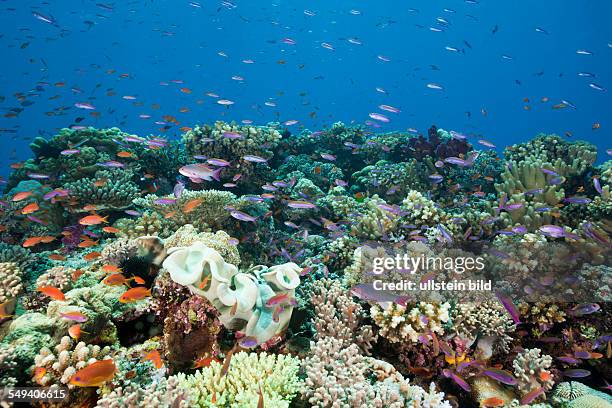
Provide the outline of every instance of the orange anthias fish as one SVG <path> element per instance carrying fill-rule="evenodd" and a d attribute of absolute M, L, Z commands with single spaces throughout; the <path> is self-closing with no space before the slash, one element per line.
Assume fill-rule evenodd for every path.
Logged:
<path fill-rule="evenodd" d="M 41 243 L 41 237 L 30 237 L 23 242 L 22 246 L 25 248 L 32 247 L 37 245 Z"/>
<path fill-rule="evenodd" d="M 504 400 L 498 397 L 491 397 L 482 401 L 481 404 L 482 407 L 490 408 L 503 407 L 505 404 Z"/>
<path fill-rule="evenodd" d="M 65 296 L 63 292 L 57 288 L 53 286 L 39 286 L 36 290 L 47 296 L 51 297 L 51 298 L 56 300 L 65 301 Z"/>
<path fill-rule="evenodd" d="M 213 357 L 205 357 L 207 356 L 199 358 L 195 362 L 194 360 L 194 365 L 193 367 L 194 369 L 206 367 L 210 366 L 210 365 L 213 361 L 220 362 L 217 358 Z"/>
<path fill-rule="evenodd" d="M 107 226 L 102 228 L 103 231 L 109 233 L 115 233 L 115 234 L 120 232 L 120 230 L 114 227 Z"/>
<path fill-rule="evenodd" d="M 31 191 L 27 191 L 25 192 L 20 192 L 14 195 L 12 199 L 13 202 L 16 202 L 21 201 L 27 198 L 32 195 L 32 193 Z"/>
<path fill-rule="evenodd" d="M 95 215 L 90 215 L 82 218 L 79 220 L 79 224 L 88 226 L 93 225 L 97 225 L 103 223 L 107 223 L 108 216 L 104 217 L 94 214 Z"/>
<path fill-rule="evenodd" d="M 105 278 L 102 282 L 103 283 L 110 286 L 118 286 L 127 284 L 133 278 L 126 278 L 125 276 L 120 273 L 115 273 Z"/>
<path fill-rule="evenodd" d="M 97 180 L 93 183 L 95 187 L 102 187 L 106 185 L 108 181 L 108 178 L 102 178 Z"/>
<path fill-rule="evenodd" d="M 42 379 L 46 373 L 47 372 L 46 368 L 42 367 L 37 367 L 34 369 L 34 373 L 33 380 L 38 384 L 40 384 Z"/>
<path fill-rule="evenodd" d="M 87 261 L 91 261 L 96 259 L 100 257 L 101 256 L 101 252 L 97 252 L 93 251 L 95 252 L 91 252 L 84 256 L 83 259 Z"/>
<path fill-rule="evenodd" d="M 138 276 L 133 276 L 135 277 L 131 278 L 135 280 L 133 281 L 140 285 L 144 285 L 145 284 L 145 280 L 142 278 Z"/>
<path fill-rule="evenodd" d="M 189 213 L 199 206 L 203 201 L 204 200 L 200 198 L 196 198 L 189 201 L 183 206 L 183 212 L 185 213 Z"/>
<path fill-rule="evenodd" d="M 105 360 L 97 361 L 78 371 L 71 377 L 70 384 L 81 387 L 96 387 L 102 385 L 113 378 L 117 369 L 113 360 L 111 359 Z"/>
<path fill-rule="evenodd" d="M 88 247 L 96 246 L 98 243 L 98 241 L 94 241 L 90 239 L 86 239 L 79 243 L 78 246 L 80 248 L 90 248 Z"/>
<path fill-rule="evenodd" d="M 82 330 L 81 329 L 81 325 L 79 324 L 74 324 L 76 325 L 72 325 L 68 330 L 68 333 L 70 337 L 74 339 L 76 341 L 78 341 L 81 336 L 82 333 L 86 333 L 88 334 L 89 333 Z"/>
<path fill-rule="evenodd" d="M 65 261 L 67 257 L 60 254 L 54 253 L 50 255 L 49 254 L 48 259 L 50 259 L 56 261 Z"/>
<path fill-rule="evenodd" d="M 157 369 L 159 369 L 163 366 L 163 362 L 161 358 L 160 354 L 158 350 L 154 350 L 144 355 L 143 361 L 151 361 Z"/>
<path fill-rule="evenodd" d="M 119 297 L 119 302 L 124 303 L 129 303 L 141 300 L 147 297 L 151 296 L 151 290 L 143 286 L 138 286 L 128 290 Z"/>
<path fill-rule="evenodd" d="M 36 202 L 34 202 L 27 205 L 21 210 L 21 214 L 25 215 L 34 213 L 40 209 L 38 203 Z"/>
<path fill-rule="evenodd" d="M 122 273 L 122 269 L 119 267 L 115 265 L 109 264 L 102 266 L 102 270 L 106 273 Z"/>
<path fill-rule="evenodd" d="M 73 282 L 77 281 L 83 274 L 84 272 L 83 270 L 77 269 L 72 274 L 71 278 Z"/>

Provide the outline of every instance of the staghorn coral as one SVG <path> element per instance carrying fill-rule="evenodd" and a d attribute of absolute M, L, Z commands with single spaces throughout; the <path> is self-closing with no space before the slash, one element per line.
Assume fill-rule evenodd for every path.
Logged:
<path fill-rule="evenodd" d="M 393 343 L 409 341 L 413 343 L 417 343 L 419 335 L 433 332 L 439 334 L 444 334 L 443 324 L 449 320 L 450 303 L 445 303 L 437 305 L 424 302 L 420 302 L 413 307 L 409 306 L 403 306 L 392 302 L 385 310 L 378 304 L 371 306 L 370 314 L 375 323 L 380 327 L 379 334 Z"/>
<path fill-rule="evenodd" d="M 364 312 L 361 305 L 355 302 L 339 282 L 328 279 L 317 280 L 313 285 L 310 301 L 314 308 L 314 327 L 316 331 L 315 339 L 321 339 L 328 336 L 332 336 L 342 341 L 347 345 L 354 343 L 358 345 L 364 353 L 368 354 L 377 338 L 370 325 L 363 325 Z"/>
<path fill-rule="evenodd" d="M 0 304 L 17 297 L 21 292 L 23 288 L 21 277 L 21 271 L 16 262 L 0 262 L 0 281 L 2 286 L 0 286 Z"/>
<path fill-rule="evenodd" d="M 187 408 L 193 406 L 185 390 L 180 388 L 176 377 L 161 378 L 144 387 L 139 387 L 134 384 L 124 387 L 118 386 L 110 392 L 102 396 L 97 402 L 96 408 L 146 408 L 150 407 L 169 408 Z"/>
<path fill-rule="evenodd" d="M 45 386 L 49 386 L 53 384 L 69 386 L 67 388 L 74 388 L 73 384 L 69 384 L 71 377 L 79 370 L 97 361 L 107 359 L 111 357 L 111 349 L 107 346 L 103 348 L 97 345 L 88 345 L 82 341 L 77 343 L 67 336 L 64 336 L 52 351 L 49 347 L 42 347 L 34 359 L 35 367 L 40 367 L 46 370 L 44 375 L 38 379 L 38 384 Z"/>
<path fill-rule="evenodd" d="M 428 391 L 420 387 L 410 385 L 408 380 L 403 377 L 386 363 L 361 355 L 358 346 L 352 343 L 348 348 L 343 341 L 332 337 L 327 337 L 312 343 L 309 357 L 304 360 L 303 365 L 306 374 L 305 385 L 301 392 L 310 405 L 314 407 L 322 407 L 347 408 L 359 406 L 394 408 L 408 407 L 451 408 L 450 402 L 444 400 L 444 394 L 437 392 L 433 383 Z M 377 376 L 379 380 L 373 382 L 369 379 L 373 375 Z"/>
<path fill-rule="evenodd" d="M 131 206 L 133 198 L 134 199 L 140 196 L 140 189 L 132 180 L 132 173 L 127 171 L 117 169 L 115 170 L 101 170 L 96 172 L 93 177 L 80 179 L 74 182 L 65 184 L 64 187 L 70 191 L 70 197 L 74 200 L 71 204 L 76 211 L 82 211 L 82 208 L 88 205 L 95 205 L 98 210 L 121 209 Z M 104 185 L 96 185 L 102 181 Z"/>
<path fill-rule="evenodd" d="M 237 408 L 256 407 L 259 397 L 257 392 L 262 391 L 265 407 L 287 407 L 300 390 L 302 383 L 297 376 L 300 365 L 298 358 L 285 355 L 273 355 L 265 353 L 247 353 L 242 351 L 232 355 L 228 371 L 225 375 L 221 374 L 222 364 L 214 361 L 207 367 L 202 369 L 191 375 L 180 373 L 175 376 L 181 388 L 192 398 L 193 406 L 200 407 L 228 407 Z"/>
<path fill-rule="evenodd" d="M 518 389 L 522 397 L 537 388 L 543 387 L 545 391 L 551 390 L 554 384 L 553 376 L 549 370 L 552 364 L 552 357 L 548 355 L 541 355 L 541 350 L 536 348 L 531 349 L 526 349 L 517 355 L 513 362 L 514 373 L 518 381 Z"/>
<path fill-rule="evenodd" d="M 515 331 L 515 325 L 511 318 L 500 303 L 496 301 L 487 301 L 480 304 L 472 303 L 462 303 L 457 305 L 452 311 L 451 315 L 452 327 L 456 334 L 472 343 L 478 338 L 478 348 L 485 358 L 489 358 L 493 353 L 493 348 L 501 349 L 507 353 L 509 344 L 512 339 L 508 334 Z"/>

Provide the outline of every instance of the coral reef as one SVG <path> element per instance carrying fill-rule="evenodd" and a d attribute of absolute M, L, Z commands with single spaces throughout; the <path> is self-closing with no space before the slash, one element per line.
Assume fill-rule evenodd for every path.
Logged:
<path fill-rule="evenodd" d="M 612 404 L 608 393 L 612 376 L 610 361 L 612 281 L 612 161 L 596 164 L 596 148 L 591 144 L 547 134 L 506 148 L 503 157 L 485 140 L 432 126 L 424 136 L 415 131 L 374 133 L 367 128 L 339 122 L 317 132 L 288 125 L 290 121 L 259 126 L 221 122 L 184 129 L 182 141 L 77 126 L 31 142 L 34 157 L 14 165 L 0 201 L 0 386 L 69 386 L 70 399 L 37 406 L 140 407 L 430 407 L 604 407 Z M 70 384 L 71 376 L 103 358 L 112 359 L 116 370 L 91 388 Z M 466 290 L 433 289 L 438 283 L 477 283 Z M 415 288 L 399 288 L 406 280 Z M 374 288 L 388 282 L 387 291 Z M 178 124 L 170 115 L 163 121 Z"/>

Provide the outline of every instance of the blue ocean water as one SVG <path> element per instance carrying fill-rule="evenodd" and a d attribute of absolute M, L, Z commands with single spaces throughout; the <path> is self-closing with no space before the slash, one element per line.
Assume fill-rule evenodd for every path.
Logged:
<path fill-rule="evenodd" d="M 139 135 L 161 134 L 173 139 L 181 134 L 181 127 L 218 120 L 252 121 L 257 125 L 273 121 L 288 122 L 293 133 L 304 127 L 315 131 L 338 121 L 361 124 L 371 121 L 373 131 L 416 129 L 424 133 L 430 124 L 484 137 L 501 148 L 545 132 L 591 141 L 600 147 L 600 158 L 610 146 L 610 88 L 612 84 L 612 29 L 609 23 L 612 7 L 609 1 L 437 1 L 215 1 L 152 0 L 130 1 L 40 1 L 0 0 L 0 46 L 3 54 L 0 69 L 0 133 L 5 153 L 0 164 L 4 176 L 10 163 L 29 157 L 28 143 L 33 137 L 54 135 L 61 127 L 80 126 L 113 127 Z M 370 119 L 369 113 L 382 113 L 391 120 L 387 123 Z M 400 109 L 397 114 L 379 109 L 380 104 Z M 89 103 L 92 109 L 79 109 L 75 104 Z M 233 105 L 219 105 L 220 98 L 232 101 Z"/>

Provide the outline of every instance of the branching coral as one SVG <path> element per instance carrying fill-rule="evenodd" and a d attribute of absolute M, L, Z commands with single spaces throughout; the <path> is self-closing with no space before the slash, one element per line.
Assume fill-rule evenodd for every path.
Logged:
<path fill-rule="evenodd" d="M 17 297 L 21 292 L 23 288 L 20 269 L 16 263 L 12 262 L 0 262 L 0 281 L 2 285 L 0 288 L 0 304 Z"/>
<path fill-rule="evenodd" d="M 519 304 L 519 312 L 524 321 L 537 325 L 540 331 L 543 332 L 549 329 L 554 325 L 565 321 L 566 314 L 557 304 L 540 302 L 530 303 L 523 302 Z"/>
<path fill-rule="evenodd" d="M 380 375 L 381 362 L 361 355 L 358 346 L 354 344 L 347 347 L 343 340 L 327 337 L 311 344 L 310 356 L 305 359 L 303 365 L 306 375 L 305 386 L 302 392 L 303 396 L 312 407 L 340 407 L 344 408 L 360 406 L 394 408 L 409 407 L 451 408 L 450 402 L 444 400 L 444 394 L 436 392 L 433 382 L 428 392 L 420 387 L 412 385 L 391 367 L 385 364 L 388 368 L 379 381 L 372 382 L 369 377 L 374 374 Z"/>
<path fill-rule="evenodd" d="M 354 301 L 341 286 L 339 282 L 327 279 L 316 281 L 313 286 L 310 302 L 315 308 L 314 327 L 316 331 L 316 340 L 329 336 L 342 340 L 347 346 L 355 342 L 367 355 L 376 339 L 371 326 L 363 324 L 364 312 L 362 306 Z"/>
<path fill-rule="evenodd" d="M 109 358 L 111 355 L 111 350 L 108 346 L 103 348 L 97 345 L 88 345 L 83 342 L 75 343 L 69 336 L 64 336 L 54 350 L 44 347 L 40 350 L 34 361 L 36 367 L 40 367 L 45 369 L 45 374 L 36 380 L 32 380 L 43 386 L 49 386 L 53 384 L 62 384 L 74 389 L 74 385 L 70 384 L 71 377 L 79 370 L 95 362 Z"/>
<path fill-rule="evenodd" d="M 214 361 L 207 367 L 190 376 L 180 373 L 176 375 L 180 386 L 194 401 L 192 406 L 203 407 L 251 408 L 256 407 L 260 391 L 263 396 L 265 407 L 288 407 L 290 402 L 297 394 L 301 388 L 301 381 L 296 377 L 300 366 L 298 358 L 285 355 L 271 355 L 264 352 L 259 354 L 253 353 L 239 352 L 232 355 L 228 372 L 223 376 L 222 371 L 222 364 Z"/>
<path fill-rule="evenodd" d="M 379 334 L 392 342 L 400 342 L 409 341 L 416 343 L 420 334 L 428 335 L 431 332 L 439 334 L 444 334 L 443 324 L 449 320 L 450 303 L 445 303 L 440 305 L 436 305 L 424 302 L 420 302 L 413 307 L 400 305 L 392 302 L 385 310 L 379 305 L 372 306 L 370 312 L 372 318 L 380 328 Z"/>
<path fill-rule="evenodd" d="M 427 171 L 424 165 L 419 164 L 415 159 L 407 162 L 393 163 L 382 161 L 370 166 L 367 166 L 352 175 L 352 177 L 361 188 L 360 189 L 369 193 L 391 198 L 390 202 L 398 202 L 407 195 L 410 190 L 417 190 L 421 191 L 426 189 L 430 186 L 427 180 Z"/>
<path fill-rule="evenodd" d="M 133 385 L 125 387 L 117 387 L 112 391 L 102 396 L 97 403 L 96 408 L 142 408 L 146 407 L 167 408 L 187 408 L 193 406 L 185 390 L 180 388 L 176 377 L 171 377 L 167 379 L 162 378 L 143 388 Z"/>
<path fill-rule="evenodd" d="M 541 387 L 546 391 L 551 390 L 554 384 L 553 376 L 549 370 L 552 364 L 552 357 L 548 355 L 541 355 L 541 349 L 533 348 L 535 349 L 526 349 L 517 355 L 513 362 L 514 373 L 518 381 L 518 389 L 523 396 Z"/>
<path fill-rule="evenodd" d="M 493 346 L 507 352 L 509 343 L 512 339 L 508 334 L 515 331 L 515 326 L 513 321 L 500 303 L 495 301 L 488 301 L 480 304 L 470 303 L 462 303 L 457 305 L 452 311 L 451 318 L 453 325 L 453 330 L 461 337 L 472 343 L 478 338 L 478 347 L 484 358 L 489 358 L 493 353 Z"/>
<path fill-rule="evenodd" d="M 78 211 L 88 205 L 95 205 L 98 210 L 111 209 L 122 209 L 131 206 L 132 200 L 138 197 L 140 193 L 140 189 L 132 180 L 132 173 L 118 169 L 113 171 L 101 170 L 96 172 L 92 178 L 83 178 L 71 183 L 67 183 L 64 187 L 70 191 L 70 197 L 75 201 L 72 207 Z"/>

